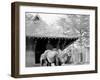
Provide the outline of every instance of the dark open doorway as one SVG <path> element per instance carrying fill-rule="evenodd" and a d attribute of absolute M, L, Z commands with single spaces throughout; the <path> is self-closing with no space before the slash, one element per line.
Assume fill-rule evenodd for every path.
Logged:
<path fill-rule="evenodd" d="M 42 53 L 44 53 L 45 50 L 49 49 L 50 50 L 54 48 L 58 48 L 56 49 L 60 48 L 62 50 L 67 47 L 67 46 L 71 44 L 76 40 L 79 38 L 55 38 L 41 37 L 43 38 L 39 37 L 26 37 L 26 50 L 31 50 L 35 52 L 35 57 L 34 55 L 35 59 L 35 63 L 37 64 L 40 63 L 40 57 Z"/>

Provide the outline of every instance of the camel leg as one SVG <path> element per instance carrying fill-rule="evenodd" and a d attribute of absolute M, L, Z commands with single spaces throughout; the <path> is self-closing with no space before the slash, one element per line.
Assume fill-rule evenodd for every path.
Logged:
<path fill-rule="evenodd" d="M 62 64 L 59 58 L 58 59 L 58 65 L 61 66 Z"/>
<path fill-rule="evenodd" d="M 45 60 L 41 60 L 40 65 L 43 66 L 45 62 Z"/>
<path fill-rule="evenodd" d="M 47 65 L 47 66 L 51 66 L 51 63 L 49 62 L 47 58 L 46 57 Z"/>

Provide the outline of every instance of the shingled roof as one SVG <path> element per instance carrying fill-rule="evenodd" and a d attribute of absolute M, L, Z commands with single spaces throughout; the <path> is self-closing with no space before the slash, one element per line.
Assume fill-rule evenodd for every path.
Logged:
<path fill-rule="evenodd" d="M 61 37 L 68 38 L 79 37 L 79 33 L 76 29 L 71 27 L 70 25 L 70 27 L 66 25 L 66 29 L 67 28 L 69 29 L 65 31 L 62 26 L 58 25 L 59 24 L 54 24 L 50 25 L 45 22 L 39 15 L 36 15 L 33 19 L 28 22 L 30 23 L 26 23 L 26 36 L 30 36 L 41 37 Z"/>

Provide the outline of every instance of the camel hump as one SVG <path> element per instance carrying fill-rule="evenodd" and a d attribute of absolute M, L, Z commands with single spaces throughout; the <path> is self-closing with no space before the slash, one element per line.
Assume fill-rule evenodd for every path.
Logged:
<path fill-rule="evenodd" d="M 57 51 L 49 51 L 47 54 L 48 57 L 51 58 L 53 58 L 56 54 L 57 56 Z"/>
<path fill-rule="evenodd" d="M 49 53 L 50 51 L 51 50 L 46 50 L 45 52 L 41 54 L 41 59 L 46 59 L 48 51 Z"/>

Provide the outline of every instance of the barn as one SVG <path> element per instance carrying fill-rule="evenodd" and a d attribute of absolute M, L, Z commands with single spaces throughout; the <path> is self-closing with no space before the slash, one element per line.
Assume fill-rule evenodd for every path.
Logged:
<path fill-rule="evenodd" d="M 43 52 L 48 49 L 57 48 L 57 49 L 60 48 L 62 50 L 66 48 L 74 42 L 78 40 L 79 36 L 79 35 L 78 31 L 70 26 L 65 25 L 67 26 L 65 27 L 69 30 L 67 32 L 67 30 L 65 31 L 63 27 L 58 25 L 59 24 L 49 25 L 44 21 L 43 20 L 41 17 L 42 16 L 36 15 L 31 21 L 27 21 L 26 19 L 26 26 L 25 31 L 26 29 L 25 33 L 26 31 L 26 67 L 28 67 L 37 66 L 40 62 L 40 57 Z"/>

